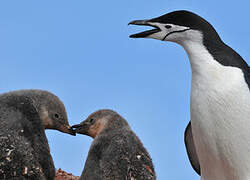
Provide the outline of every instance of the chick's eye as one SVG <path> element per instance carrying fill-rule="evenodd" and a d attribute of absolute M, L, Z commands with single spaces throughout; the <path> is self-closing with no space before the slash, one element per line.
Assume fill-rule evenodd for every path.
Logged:
<path fill-rule="evenodd" d="M 55 114 L 54 115 L 55 118 L 59 118 L 59 116 L 57 113 Z"/>
<path fill-rule="evenodd" d="M 88 121 L 91 123 L 95 120 L 92 118 Z"/>
<path fill-rule="evenodd" d="M 173 26 L 169 25 L 164 26 L 167 28 L 165 29 L 168 29 L 173 28 L 171 27 Z"/>

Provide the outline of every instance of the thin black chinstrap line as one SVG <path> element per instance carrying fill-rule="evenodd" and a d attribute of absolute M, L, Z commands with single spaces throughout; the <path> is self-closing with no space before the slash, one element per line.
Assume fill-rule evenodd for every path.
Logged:
<path fill-rule="evenodd" d="M 177 31 L 173 31 L 169 33 L 165 34 L 167 35 L 161 40 L 164 41 L 165 40 L 167 36 L 171 34 L 180 32 L 184 32 L 188 30 L 190 30 L 190 28 L 186 29 Z"/>

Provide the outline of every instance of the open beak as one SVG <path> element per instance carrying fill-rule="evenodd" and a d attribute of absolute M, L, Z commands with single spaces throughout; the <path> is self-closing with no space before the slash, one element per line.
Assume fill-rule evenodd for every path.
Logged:
<path fill-rule="evenodd" d="M 84 123 L 82 124 L 78 124 L 71 126 L 71 129 L 75 132 L 79 134 L 89 135 L 88 134 L 89 127 L 85 124 Z"/>
<path fill-rule="evenodd" d="M 81 124 L 77 124 L 70 127 L 73 129 L 76 128 L 76 129 L 82 126 Z"/>
<path fill-rule="evenodd" d="M 71 135 L 76 136 L 76 132 L 68 125 L 61 125 L 59 129 L 60 131 Z"/>
<path fill-rule="evenodd" d="M 136 21 L 132 21 L 127 25 L 135 25 L 148 26 L 156 28 L 151 30 L 150 30 L 135 34 L 128 36 L 131 38 L 145 38 L 152 34 L 162 31 L 161 30 L 160 28 L 156 26 L 151 24 L 150 21 L 151 20 L 134 20 Z"/>

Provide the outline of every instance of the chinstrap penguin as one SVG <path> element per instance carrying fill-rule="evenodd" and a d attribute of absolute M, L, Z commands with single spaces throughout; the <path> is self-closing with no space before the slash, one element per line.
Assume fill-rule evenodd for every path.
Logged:
<path fill-rule="evenodd" d="M 132 38 L 151 38 L 166 41 L 174 42 L 180 45 L 184 48 L 188 55 L 191 66 L 192 72 L 191 109 L 191 122 L 187 127 L 185 133 L 185 142 L 189 158 L 193 167 L 201 176 L 201 180 L 250 180 L 250 93 L 249 89 L 250 83 L 250 71 L 248 66 L 241 56 L 223 42 L 216 31 L 211 24 L 201 17 L 191 12 L 182 10 L 172 12 L 156 18 L 145 20 L 138 20 L 130 22 L 129 24 L 149 26 L 154 27 L 154 29 L 129 36 Z"/>

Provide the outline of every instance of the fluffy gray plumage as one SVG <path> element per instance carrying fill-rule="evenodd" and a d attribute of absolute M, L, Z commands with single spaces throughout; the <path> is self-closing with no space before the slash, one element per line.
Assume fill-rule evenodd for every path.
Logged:
<path fill-rule="evenodd" d="M 46 91 L 36 90 L 22 90 L 6 93 L 0 95 L 0 179 L 5 179 L 18 180 L 22 179 L 33 180 L 53 180 L 55 175 L 55 170 L 48 143 L 44 129 L 56 129 L 73 135 L 74 133 L 68 129 L 68 124 L 67 115 L 63 103 L 54 95 Z"/>
<path fill-rule="evenodd" d="M 156 177 L 153 164 L 149 154 L 139 139 L 131 129 L 126 120 L 119 115 L 115 112 L 111 110 L 100 110 L 90 115 L 85 121 L 80 124 L 72 127 L 76 129 L 76 133 L 85 134 L 95 138 L 91 145 L 85 165 L 84 169 L 81 176 L 80 180 L 126 180 L 126 179 L 133 180 L 155 180 Z"/>

